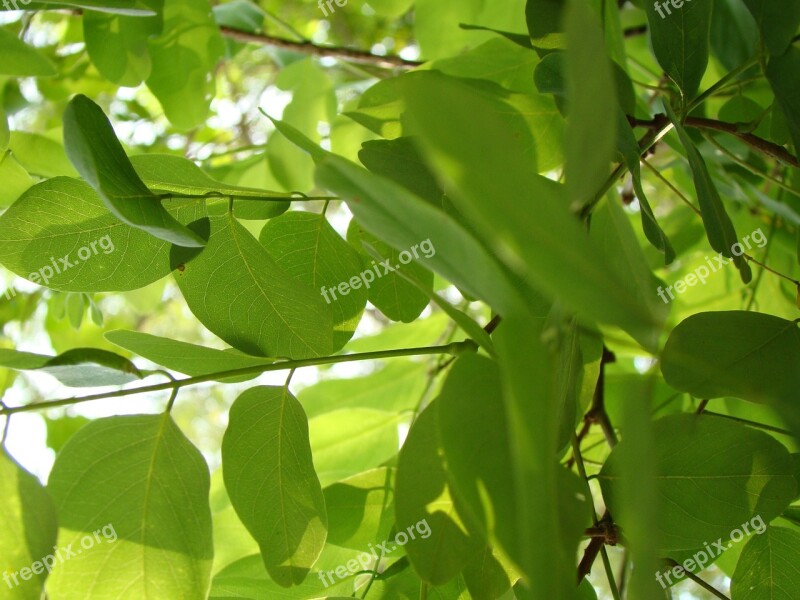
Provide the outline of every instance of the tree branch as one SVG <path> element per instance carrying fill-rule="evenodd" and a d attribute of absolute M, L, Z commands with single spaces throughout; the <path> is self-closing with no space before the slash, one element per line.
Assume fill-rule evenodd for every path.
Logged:
<path fill-rule="evenodd" d="M 261 44 L 316 56 L 321 57 L 327 57 L 385 68 L 414 68 L 424 63 L 405 59 L 398 56 L 380 56 L 367 51 L 337 46 L 320 46 L 308 41 L 294 41 L 283 38 L 260 33 L 251 33 L 224 26 L 219 28 L 223 35 L 238 42 Z"/>
<path fill-rule="evenodd" d="M 692 128 L 725 132 L 738 138 L 753 148 L 783 163 L 796 168 L 800 168 L 800 163 L 796 157 L 783 147 L 754 135 L 750 133 L 739 131 L 737 125 L 716 120 L 698 117 L 687 117 L 684 124 Z M 661 130 L 670 123 L 667 115 L 659 114 L 650 120 L 644 120 L 629 116 L 628 119 L 632 126 Z"/>
<path fill-rule="evenodd" d="M 0 402 L 0 415 L 10 415 L 16 413 L 47 409 L 101 399 L 122 397 L 166 390 L 174 390 L 197 384 L 249 375 L 256 375 L 266 372 L 297 369 L 301 367 L 408 356 L 439 354 L 449 354 L 457 356 L 463 353 L 477 350 L 477 344 L 469 340 L 444 345 L 369 352 L 294 360 L 286 360 L 213 373 L 181 379 L 174 379 L 164 383 L 80 397 L 76 397 L 30 404 L 14 407 L 7 407 Z"/>

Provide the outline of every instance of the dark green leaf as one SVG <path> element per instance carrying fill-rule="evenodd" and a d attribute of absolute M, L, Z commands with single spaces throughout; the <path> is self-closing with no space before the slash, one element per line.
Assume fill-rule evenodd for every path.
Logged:
<path fill-rule="evenodd" d="M 653 430 L 656 464 L 656 484 L 662 503 L 658 518 L 661 532 L 660 548 L 664 550 L 693 550 L 720 537 L 727 539 L 731 531 L 758 514 L 766 523 L 780 514 L 796 496 L 797 488 L 792 460 L 784 446 L 765 433 L 719 417 L 681 414 L 662 418 L 654 423 Z M 608 458 L 599 476 L 604 499 L 621 526 L 625 527 L 625 510 L 620 509 L 621 478 L 636 475 L 620 471 L 627 452 L 637 452 L 624 438 Z"/>
<path fill-rule="evenodd" d="M 676 389 L 688 392 L 699 398 L 738 397 L 752 402 L 767 403 L 779 412 L 800 437 L 800 410 L 797 403 L 797 391 L 800 387 L 800 332 L 796 323 L 770 315 L 747 311 L 701 313 L 690 316 L 674 329 L 665 346 L 662 358 L 661 369 L 667 382 Z"/>
<path fill-rule="evenodd" d="M 800 49 L 792 46 L 782 56 L 775 56 L 770 59 L 765 73 L 775 94 L 777 105 L 781 108 L 786 120 L 790 134 L 795 146 L 795 154 L 800 157 Z"/>
<path fill-rule="evenodd" d="M 744 0 L 745 4 L 753 16 L 761 32 L 761 36 L 770 54 L 777 57 L 785 53 L 800 26 L 800 0 L 785 0 L 779 3 L 772 2 L 768 0 Z"/>
<path fill-rule="evenodd" d="M 771 526 L 759 535 L 753 536 L 744 548 L 738 562 L 731 583 L 731 600 L 791 600 L 800 588 L 800 533 L 792 529 Z"/>
<path fill-rule="evenodd" d="M 653 50 L 660 65 L 681 90 L 685 102 L 693 98 L 699 87 L 708 63 L 713 2 L 709 0 L 676 0 L 673 2 L 643 2 L 644 8 L 647 14 Z"/>
<path fill-rule="evenodd" d="M 146 231 L 157 238 L 179 245 L 190 247 L 202 247 L 205 243 L 203 239 L 180 223 L 165 210 L 158 197 L 149 190 L 137 175 L 116 136 L 108 119 L 99 107 L 86 96 L 77 95 L 69 104 L 64 114 L 64 129 L 65 149 L 70 160 L 84 179 L 97 191 L 110 211 L 123 222 Z"/>
<path fill-rule="evenodd" d="M 702 156 L 692 140 L 669 106 L 665 105 L 687 155 L 692 173 L 702 217 L 709 243 L 714 250 L 725 257 L 732 259 L 739 270 L 744 283 L 748 283 L 752 278 L 752 272 L 746 260 L 740 255 L 734 254 L 734 246 L 739 242 L 732 222 L 727 212 Z"/>

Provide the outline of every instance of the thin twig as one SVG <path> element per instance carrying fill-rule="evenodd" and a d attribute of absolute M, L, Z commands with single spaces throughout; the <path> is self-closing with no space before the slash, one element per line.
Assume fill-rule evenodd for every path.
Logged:
<path fill-rule="evenodd" d="M 230 27 L 223 26 L 219 28 L 223 35 L 240 42 L 261 44 L 320 57 L 327 57 L 385 68 L 414 68 L 424 63 L 406 59 L 394 55 L 384 56 L 373 54 L 367 51 L 338 46 L 322 46 L 306 41 L 294 41 L 261 33 L 252 33 L 243 31 Z"/>
<path fill-rule="evenodd" d="M 737 125 L 716 120 L 698 117 L 687 117 L 684 122 L 685 126 L 697 129 L 713 130 L 727 133 L 736 137 L 753 148 L 781 162 L 796 168 L 800 168 L 800 163 L 796 157 L 783 147 L 747 132 L 740 131 Z M 628 120 L 632 126 L 661 130 L 670 123 L 669 118 L 663 114 L 657 114 L 653 119 L 647 120 L 629 116 Z"/>

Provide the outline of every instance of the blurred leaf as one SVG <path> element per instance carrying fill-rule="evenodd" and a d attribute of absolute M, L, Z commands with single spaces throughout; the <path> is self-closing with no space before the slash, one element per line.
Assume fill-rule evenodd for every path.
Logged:
<path fill-rule="evenodd" d="M 768 80 L 775 94 L 777 104 L 781 109 L 795 147 L 795 154 L 800 157 L 800 49 L 792 46 L 782 56 L 774 56 L 769 61 L 765 73 Z"/>
<path fill-rule="evenodd" d="M 87 51 L 93 63 L 103 77 L 122 86 L 136 87 L 149 77 L 152 67 L 148 47 L 148 39 L 160 34 L 163 28 L 163 16 L 164 0 L 141 0 L 139 5 L 153 11 L 154 17 L 132 16 L 91 11 L 86 11 L 83 19 L 84 35 Z"/>
<path fill-rule="evenodd" d="M 53 63 L 34 48 L 23 41 L 6 28 L 0 27 L 0 55 L 4 56 L 0 66 L 0 75 L 7 75 L 15 77 L 49 77 L 57 75 L 57 71 Z"/>
<path fill-rule="evenodd" d="M 478 539 L 470 538 L 457 514 L 450 494 L 437 434 L 437 401 L 434 401 L 414 422 L 399 456 L 395 495 L 397 528 L 401 530 L 424 521 L 432 533 L 426 539 L 420 538 L 408 541 L 405 550 L 415 570 L 422 579 L 436 585 L 444 584 L 457 575 L 466 565 L 471 557 L 481 546 Z"/>
<path fill-rule="evenodd" d="M 410 117 L 424 133 L 426 147 L 440 173 L 459 193 L 453 197 L 459 207 L 498 250 L 505 262 L 532 285 L 588 317 L 622 327 L 647 348 L 655 348 L 658 330 L 664 318 L 662 309 L 656 312 L 640 303 L 638 289 L 606 262 L 568 208 L 563 187 L 532 172 L 523 150 L 531 144 L 530 136 L 512 130 L 493 116 L 484 99 L 472 94 L 457 81 L 432 74 L 420 73 L 407 84 Z M 474 121 L 474 114 L 485 115 L 479 123 Z"/>
<path fill-rule="evenodd" d="M 55 559 L 51 554 L 56 541 L 58 526 L 56 510 L 50 497 L 37 479 L 16 463 L 3 448 L 0 452 L 0 490 L 4 503 L 0 525 L 0 554 L 3 560 L 5 582 L 10 589 L 3 591 L 2 598 L 10 600 L 37 600 L 41 599 L 45 578 Z M 27 567 L 27 576 L 20 579 L 19 570 Z M 47 561 L 48 571 L 42 569 L 42 560 Z M 34 565 L 33 576 L 30 567 Z"/>
<path fill-rule="evenodd" d="M 758 25 L 763 40 L 771 56 L 779 56 L 785 53 L 790 45 L 800 26 L 800 0 L 787 0 L 779 5 L 767 0 L 743 0 Z"/>
<path fill-rule="evenodd" d="M 398 427 L 400 422 L 406 420 L 403 416 L 366 408 L 353 408 L 337 410 L 316 416 L 309 421 L 310 436 L 315 468 L 323 487 L 370 469 L 376 468 L 396 455 L 399 447 Z"/>

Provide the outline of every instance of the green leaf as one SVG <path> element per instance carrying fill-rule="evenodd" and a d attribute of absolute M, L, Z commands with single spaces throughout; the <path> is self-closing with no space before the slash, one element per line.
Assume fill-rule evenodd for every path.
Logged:
<path fill-rule="evenodd" d="M 473 46 L 490 38 L 494 34 L 478 31 L 469 31 L 458 28 L 461 23 L 478 23 L 487 28 L 518 32 L 525 30 L 520 28 L 520 16 L 524 8 L 524 0 L 514 0 L 500 4 L 488 4 L 480 0 L 416 0 L 415 7 L 414 34 L 421 48 L 422 55 L 428 60 L 452 56 L 460 52 L 466 47 Z"/>
<path fill-rule="evenodd" d="M 170 244 L 143 231 L 125 224 L 113 216 L 92 188 L 81 181 L 64 177 L 56 177 L 33 186 L 0 216 L 0 263 L 20 276 L 55 290 L 84 292 L 101 291 L 123 291 L 141 288 L 169 274 L 171 270 L 169 258 Z M 187 223 L 205 216 L 205 207 L 197 201 L 170 200 L 165 202 L 168 211 L 177 220 Z M 62 257 L 72 266 L 62 271 Z"/>
<path fill-rule="evenodd" d="M 408 421 L 405 416 L 367 408 L 353 408 L 333 411 L 316 416 L 309 421 L 310 436 L 315 468 L 323 487 L 370 469 L 376 468 L 396 455 L 399 445 L 398 427 L 401 422 Z"/>
<path fill-rule="evenodd" d="M 372 140 L 364 143 L 359 154 L 359 159 L 363 165 L 373 173 L 392 180 L 401 185 L 420 198 L 439 208 L 443 208 L 445 193 L 433 174 L 425 163 L 412 138 L 408 137 L 401 137 L 394 140 Z"/>
<path fill-rule="evenodd" d="M 699 87 L 708 64 L 713 1 L 709 0 L 682 1 L 676 0 L 677 8 L 671 3 L 660 3 L 643 2 L 643 7 L 647 15 L 652 46 L 657 60 L 666 73 L 681 90 L 685 103 L 693 98 Z"/>
<path fill-rule="evenodd" d="M 334 584 L 330 583 L 329 571 L 334 573 L 337 567 L 341 568 L 357 556 L 355 551 L 341 548 L 327 544 L 315 568 L 313 575 L 300 584 L 287 589 L 269 578 L 260 555 L 254 555 L 237 561 L 227 566 L 214 577 L 209 600 L 217 600 L 237 598 L 251 600 L 283 600 L 318 599 L 341 594 L 351 594 L 354 586 L 352 575 L 341 579 L 334 578 Z M 322 581 L 328 583 L 327 588 Z"/>
<path fill-rule="evenodd" d="M 155 15 L 151 17 L 133 16 L 86 11 L 83 18 L 84 36 L 87 53 L 102 76 L 111 81 L 125 87 L 135 87 L 141 84 L 150 74 L 152 67 L 148 49 L 148 39 L 161 33 L 163 26 L 163 13 L 164 0 L 141 0 L 141 6 L 151 9 Z"/>
<path fill-rule="evenodd" d="M 15 159 L 30 173 L 48 178 L 63 175 L 73 177 L 79 177 L 77 172 L 67 158 L 63 145 L 58 141 L 44 135 L 19 131 L 15 131 L 11 133 L 9 146 L 13 151 Z"/>
<path fill-rule="evenodd" d="M 14 77 L 51 77 L 56 75 L 57 71 L 53 63 L 34 48 L 20 39 L 8 29 L 0 27 L 0 55 L 4 56 L 0 67 L 0 75 L 6 75 Z"/>
<path fill-rule="evenodd" d="M 201 455 L 167 415 L 135 415 L 111 417 L 94 421 L 79 431 L 59 453 L 49 479 L 48 490 L 54 498 L 60 521 L 58 546 L 65 549 L 70 545 L 81 553 L 56 565 L 47 582 L 48 597 L 58 600 L 84 599 L 88 597 L 125 598 L 167 597 L 193 599 L 204 599 L 209 584 L 213 551 L 211 515 L 208 502 L 209 486 L 208 467 Z"/>
<path fill-rule="evenodd" d="M 565 73 L 568 108 L 568 117 L 565 135 L 565 173 L 567 193 L 571 204 L 582 206 L 593 200 L 609 176 L 611 160 L 614 156 L 616 125 L 613 119 L 598 119 L 597 114 L 613 114 L 617 103 L 611 66 L 605 47 L 602 30 L 599 21 L 587 5 L 575 1 L 568 4 L 565 20 L 567 47 L 565 62 Z M 591 90 L 591 94 L 584 93 L 586 89 Z"/>
<path fill-rule="evenodd" d="M 569 209 L 563 187 L 533 172 L 523 150 L 532 144 L 530 136 L 513 130 L 493 115 L 485 100 L 457 81 L 430 73 L 420 73 L 406 85 L 410 117 L 422 131 L 427 150 L 442 177 L 453 186 L 455 203 L 513 270 L 533 287 L 561 300 L 566 306 L 588 317 L 623 328 L 647 348 L 654 349 L 663 317 L 662 311 L 655 313 L 640 301 L 638 289 L 606 262 Z M 484 115 L 480 121 L 473 119 L 476 114 Z"/>
<path fill-rule="evenodd" d="M 458 358 L 451 368 L 436 402 L 438 434 L 447 468 L 447 474 L 458 511 L 472 531 L 493 542 L 497 540 L 517 559 L 517 525 L 512 517 L 517 511 L 513 488 L 513 470 L 506 441 L 508 430 L 505 412 L 499 407 L 502 400 L 502 387 L 499 367 L 492 361 L 479 355 L 465 355 Z"/>
<path fill-rule="evenodd" d="M 270 364 L 271 360 L 246 355 L 234 349 L 220 350 L 136 331 L 114 330 L 105 333 L 104 337 L 112 343 L 166 368 L 191 376 L 199 376 L 224 371 Z"/>
<path fill-rule="evenodd" d="M 68 387 L 85 387 L 115 385 L 122 385 L 142 378 L 142 375 L 135 365 L 123 357 L 108 351 L 94 348 L 80 348 L 67 351 L 55 357 L 0 348 L 0 366 L 23 370 L 37 370 L 47 373 Z"/>
<path fill-rule="evenodd" d="M 159 100 L 166 116 L 177 129 L 186 130 L 201 124 L 206 120 L 211 100 L 215 91 L 214 68 L 224 52 L 224 42 L 214 20 L 207 0 L 165 0 L 163 15 L 164 23 L 162 35 L 148 41 L 152 67 L 151 74 L 146 80 L 146 85 Z"/>
<path fill-rule="evenodd" d="M 395 494 L 397 530 L 401 530 L 425 520 L 432 534 L 426 539 L 419 538 L 409 541 L 405 548 L 411 564 L 422 579 L 436 585 L 444 584 L 453 578 L 465 567 L 473 553 L 479 550 L 481 544 L 477 539 L 469 537 L 464 526 L 458 516 L 450 494 L 437 434 L 437 401 L 434 401 L 415 421 L 399 454 Z"/>
<path fill-rule="evenodd" d="M 559 411 L 553 354 L 543 341 L 546 330 L 544 320 L 524 314 L 506 315 L 495 336 L 502 376 L 503 403 L 507 421 L 510 459 L 513 476 L 513 492 L 516 509 L 512 522 L 516 539 L 514 561 L 523 577 L 529 597 L 544 600 L 554 597 L 575 599 L 575 558 L 581 536 L 588 523 L 591 509 L 589 491 L 585 483 L 557 463 L 556 458 Z M 545 538 L 551 540 L 547 545 L 530 543 L 530 539 Z"/>
<path fill-rule="evenodd" d="M 77 433 L 81 428 L 89 423 L 90 419 L 80 416 L 65 416 L 53 419 L 45 417 L 47 425 L 47 446 L 52 449 L 57 454 L 71 437 Z"/>
<path fill-rule="evenodd" d="M 253 356 L 286 357 L 297 359 L 330 354 L 332 349 L 332 326 L 330 313 L 318 291 L 294 279 L 279 266 L 264 248 L 232 215 L 211 217 L 211 233 L 207 247 L 195 258 L 176 271 L 174 275 L 190 309 L 204 325 L 234 348 Z M 229 290 L 239 290 L 232 298 Z"/>
<path fill-rule="evenodd" d="M 424 362 L 413 362 L 394 359 L 381 369 L 362 377 L 323 380 L 316 384 L 302 389 L 297 396 L 310 418 L 333 410 L 347 408 L 368 408 L 390 412 L 399 412 L 413 409 L 419 401 L 425 389 L 425 375 L 427 368 Z"/>
<path fill-rule="evenodd" d="M 719 417 L 680 414 L 661 418 L 653 424 L 653 435 L 656 463 L 656 484 L 659 495 L 663 500 L 658 518 L 661 537 L 659 547 L 663 550 L 689 550 L 702 547 L 704 542 L 728 537 L 731 531 L 758 514 L 766 523 L 780 514 L 798 493 L 792 459 L 785 447 L 765 433 Z M 636 475 L 620 469 L 627 452 L 637 451 L 624 439 L 611 453 L 600 473 L 599 479 L 606 504 L 624 529 L 626 510 L 620 507 L 621 477 L 632 477 Z"/>
<path fill-rule="evenodd" d="M 275 82 L 278 88 L 292 94 L 292 100 L 283 111 L 282 121 L 296 130 L 303 136 L 317 142 L 322 139 L 318 129 L 320 121 L 331 123 L 336 112 L 336 99 L 333 83 L 327 73 L 310 58 L 296 62 L 280 70 Z M 267 157 L 269 168 L 275 177 L 285 189 L 306 192 L 313 188 L 313 162 L 299 149 L 295 147 L 296 143 L 290 138 L 284 137 L 284 129 L 278 128 L 278 135 L 272 135 L 267 142 Z"/>
<path fill-rule="evenodd" d="M 301 583 L 321 553 L 327 534 L 327 518 L 324 497 L 312 463 L 307 420 L 300 403 L 283 387 L 260 386 L 248 390 L 238 397 L 231 408 L 229 422 L 222 444 L 222 460 L 225 485 L 236 512 L 259 545 L 264 563 L 273 580 L 285 587 Z"/>
<path fill-rule="evenodd" d="M 645 307 L 651 314 L 658 315 L 660 319 L 664 319 L 669 311 L 668 307 L 658 295 L 657 291 L 660 282 L 651 271 L 629 219 L 623 210 L 621 202 L 616 194 L 608 194 L 606 200 L 592 213 L 592 224 L 590 235 L 605 260 L 618 273 L 628 273 L 629 289 L 635 290 L 640 304 Z"/>
<path fill-rule="evenodd" d="M 485 299 L 500 310 L 522 303 L 518 293 L 490 253 L 468 232 L 449 216 L 433 207 L 395 183 L 368 172 L 340 158 L 331 156 L 317 166 L 317 178 L 321 185 L 337 192 L 348 200 L 348 205 L 360 225 L 396 248 L 407 250 L 428 240 L 433 251 L 439 247 L 448 248 L 446 253 L 429 252 L 425 257 L 426 265 L 473 296 Z"/>
<path fill-rule="evenodd" d="M 762 534 L 753 536 L 744 547 L 731 582 L 731 600 L 790 600 L 800 587 L 800 571 L 797 566 L 800 562 L 800 533 L 793 529 L 769 526 Z"/>
<path fill-rule="evenodd" d="M 676 130 L 687 155 L 691 170 L 703 221 L 709 242 L 713 249 L 725 257 L 733 259 L 734 263 L 739 270 L 744 284 L 748 283 L 752 278 L 752 272 L 747 262 L 741 255 L 737 256 L 733 250 L 738 241 L 737 235 L 733 224 L 727 212 L 702 156 L 692 140 L 670 107 L 665 104 L 669 116 Z"/>
<path fill-rule="evenodd" d="M 800 157 L 800 50 L 793 45 L 782 56 L 775 56 L 770 59 L 765 72 L 767 78 L 775 94 L 776 102 L 785 116 L 789 131 L 795 147 L 795 154 Z"/>
<path fill-rule="evenodd" d="M 648 241 L 657 249 L 664 254 L 665 264 L 670 265 L 675 260 L 675 251 L 663 230 L 657 221 L 643 188 L 642 183 L 639 145 L 624 113 L 618 109 L 617 134 L 617 149 L 631 175 L 632 183 L 639 205 L 642 227 Z"/>
<path fill-rule="evenodd" d="M 35 184 L 35 181 L 29 174 L 20 164 L 13 155 L 11 149 L 7 149 L 0 157 L 0 178 L 3 182 L 3 186 L 0 190 L 0 206 L 7 206 L 18 199 Z"/>
<path fill-rule="evenodd" d="M 29 2 L 26 8 L 29 10 L 52 10 L 59 7 L 67 7 L 75 9 L 83 9 L 105 13 L 125 15 L 139 17 L 144 17 L 153 16 L 153 10 L 141 3 L 141 0 L 50 0 L 42 1 L 34 0 L 33 2 Z"/>
<path fill-rule="evenodd" d="M 786 0 L 779 4 L 765 0 L 744 0 L 745 4 L 757 23 L 764 43 L 771 55 L 776 57 L 784 54 L 790 45 L 800 26 L 800 0 Z"/>
<path fill-rule="evenodd" d="M 789 321 L 770 315 L 747 311 L 700 313 L 685 319 L 672 332 L 663 350 L 661 369 L 665 379 L 675 389 L 688 392 L 699 398 L 715 398 L 731 396 L 754 402 L 769 404 L 778 411 L 800 438 L 800 410 L 797 404 L 797 391 L 800 387 L 800 334 L 796 321 Z"/>
<path fill-rule="evenodd" d="M 210 201 L 216 198 L 227 208 L 227 200 L 234 197 L 234 215 L 240 216 L 237 212 L 258 207 L 258 219 L 266 219 L 278 216 L 288 209 L 292 194 L 231 185 L 216 180 L 207 175 L 201 168 L 191 161 L 179 156 L 159 154 L 145 154 L 130 157 L 131 163 L 138 174 L 149 188 L 156 193 L 167 193 L 178 197 L 206 196 Z"/>
<path fill-rule="evenodd" d="M 429 302 L 429 295 L 425 292 L 433 289 L 433 273 L 414 261 L 405 266 L 400 263 L 400 252 L 362 228 L 356 220 L 351 220 L 347 235 L 349 243 L 355 247 L 362 261 L 364 277 L 368 275 L 374 276 L 374 281 L 369 285 L 369 301 L 391 320 L 409 323 L 418 318 Z M 404 269 L 419 283 L 420 288 L 397 272 L 387 271 L 387 267 L 396 271 Z"/>
<path fill-rule="evenodd" d="M 367 549 L 370 543 L 380 540 L 388 539 L 394 520 L 393 502 L 394 492 L 394 469 L 383 467 L 354 475 L 328 487 L 324 491 L 328 517 L 330 523 L 328 538 L 329 543 L 361 551 Z"/>
<path fill-rule="evenodd" d="M 468 589 L 473 600 L 491 600 L 502 597 L 512 587 L 509 577 L 502 565 L 493 554 L 491 548 L 487 547 L 473 556 L 465 567 L 462 573 Z"/>
<path fill-rule="evenodd" d="M 365 309 L 369 292 L 365 282 L 359 275 L 363 268 L 362 261 L 356 252 L 331 226 L 324 215 L 298 211 L 294 211 L 269 220 L 260 233 L 259 239 L 280 268 L 297 280 L 315 290 L 319 290 L 328 305 L 333 324 L 333 351 L 341 349 L 353 335 Z"/>
<path fill-rule="evenodd" d="M 10 600 L 39 600 L 42 596 L 42 589 L 53 560 L 52 554 L 58 532 L 57 515 L 51 498 L 36 478 L 21 467 L 2 449 L 0 453 L 0 491 L 4 503 L 0 525 L 0 555 L 3 559 L 4 579 L 10 590 L 3 592 L 3 598 Z M 42 559 L 47 560 L 48 570 L 42 569 Z M 26 577 L 20 577 L 20 569 L 27 569 Z"/>
<path fill-rule="evenodd" d="M 99 107 L 86 96 L 79 95 L 71 100 L 64 114 L 64 138 L 67 155 L 80 174 L 99 194 L 110 211 L 123 222 L 146 231 L 157 238 L 179 245 L 191 247 L 201 247 L 206 243 L 198 235 L 184 226 L 168 213 L 161 204 L 159 198 L 148 189 L 136 173 L 116 136 L 108 119 Z"/>

